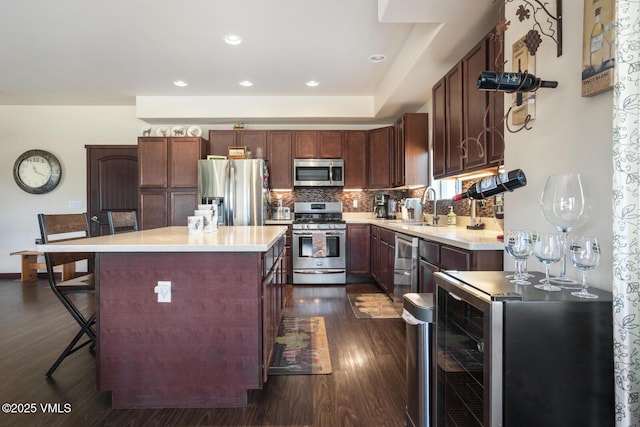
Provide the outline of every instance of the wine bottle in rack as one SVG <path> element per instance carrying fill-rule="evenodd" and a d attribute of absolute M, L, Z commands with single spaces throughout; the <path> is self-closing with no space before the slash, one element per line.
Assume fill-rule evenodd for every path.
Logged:
<path fill-rule="evenodd" d="M 471 185 L 471 187 L 465 192 L 457 195 L 453 197 L 453 201 L 469 198 L 471 199 L 482 200 L 506 191 L 512 191 L 526 185 L 526 177 L 524 173 L 521 169 L 514 169 L 514 170 L 497 175 L 487 177 Z"/>
<path fill-rule="evenodd" d="M 499 90 L 507 92 L 528 92 L 533 91 L 541 87 L 546 88 L 556 88 L 559 84 L 555 81 L 544 81 L 532 74 L 519 72 L 484 71 L 479 74 L 477 82 L 477 86 L 479 90 Z"/>

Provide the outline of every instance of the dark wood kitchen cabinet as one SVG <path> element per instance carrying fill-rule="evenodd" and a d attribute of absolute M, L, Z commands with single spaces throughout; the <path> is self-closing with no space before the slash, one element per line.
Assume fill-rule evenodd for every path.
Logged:
<path fill-rule="evenodd" d="M 289 189 L 293 188 L 293 140 L 291 131 L 269 131 L 268 136 L 268 154 L 270 182 L 270 187 L 276 189 Z"/>
<path fill-rule="evenodd" d="M 394 133 L 393 126 L 374 129 L 369 131 L 368 151 L 367 155 L 369 172 L 368 177 L 368 188 L 373 189 L 381 189 L 391 187 L 391 152 L 392 140 Z"/>
<path fill-rule="evenodd" d="M 433 141 L 433 174 L 435 178 L 449 177 L 494 166 L 503 160 L 504 147 L 502 138 L 503 130 L 503 92 L 486 92 L 477 90 L 477 80 L 479 73 L 485 70 L 495 70 L 498 64 L 502 64 L 502 54 L 490 33 L 464 56 L 432 89 Z"/>
<path fill-rule="evenodd" d="M 343 133 L 339 130 L 316 131 L 310 130 L 303 131 L 293 131 L 294 139 L 294 158 L 334 158 L 341 159 L 343 154 L 342 151 Z"/>
<path fill-rule="evenodd" d="M 379 261 L 381 266 L 380 269 L 380 278 L 377 282 L 388 295 L 393 295 L 394 287 L 394 269 L 395 247 L 395 232 L 382 228 L 381 227 L 379 234 Z"/>
<path fill-rule="evenodd" d="M 347 274 L 357 276 L 368 276 L 370 273 L 370 249 L 369 245 L 370 239 L 370 224 L 347 224 Z"/>
<path fill-rule="evenodd" d="M 370 267 L 371 275 L 377 283 L 380 279 L 380 250 L 379 237 L 380 227 L 371 224 L 370 229 L 369 241 L 370 253 Z"/>
<path fill-rule="evenodd" d="M 259 151 L 262 151 L 262 158 L 267 156 L 267 130 L 209 130 L 209 140 L 211 147 L 211 151 L 209 154 L 226 156 L 228 153 L 228 147 L 237 146 L 242 146 L 247 148 L 247 154 L 254 158 L 258 158 Z"/>
<path fill-rule="evenodd" d="M 345 183 L 344 187 L 350 189 L 362 189 L 367 188 L 367 153 L 368 131 L 344 131 L 343 159 L 344 159 L 345 170 L 344 175 Z"/>
<path fill-rule="evenodd" d="M 186 225 L 188 217 L 197 206 L 197 161 L 205 157 L 209 149 L 207 140 L 197 137 L 140 137 L 138 141 L 138 159 L 140 228 L 145 229 L 162 227 L 172 225 Z"/>
<path fill-rule="evenodd" d="M 428 113 L 406 113 L 398 119 L 394 125 L 394 133 L 391 154 L 391 186 L 394 187 L 406 185 L 427 185 L 429 180 L 428 141 Z"/>

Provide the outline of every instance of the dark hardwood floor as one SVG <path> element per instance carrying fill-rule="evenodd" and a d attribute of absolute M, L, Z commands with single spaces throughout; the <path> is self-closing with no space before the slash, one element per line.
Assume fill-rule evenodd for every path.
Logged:
<path fill-rule="evenodd" d="M 405 426 L 405 359 L 404 326 L 402 319 L 355 319 L 347 299 L 347 293 L 380 292 L 374 284 L 292 287 L 285 314 L 289 316 L 324 316 L 330 349 L 333 374 L 326 375 L 271 376 L 263 389 L 250 392 L 248 407 L 239 409 L 156 409 L 120 410 L 111 408 L 109 392 L 97 392 L 95 382 L 95 358 L 87 348 L 68 357 L 49 380 L 45 376 L 46 371 L 77 330 L 73 320 L 54 296 L 45 280 L 23 283 L 13 280 L 0 280 L 0 403 L 35 404 L 35 413 L 27 414 L 4 413 L 0 413 L 0 426 L 332 426 Z M 44 413 L 40 404 L 59 404 L 58 413 Z M 79 304 L 88 309 L 93 303 L 91 296 L 79 296 Z"/>

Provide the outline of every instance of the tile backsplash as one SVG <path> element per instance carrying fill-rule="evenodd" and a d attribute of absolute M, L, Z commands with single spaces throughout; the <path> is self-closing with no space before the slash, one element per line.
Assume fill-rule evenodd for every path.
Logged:
<path fill-rule="evenodd" d="M 343 212 L 373 212 L 375 194 L 384 193 L 397 200 L 412 197 L 421 198 L 425 188 L 420 188 L 413 190 L 364 190 L 360 192 L 345 192 L 340 189 L 332 188 L 299 188 L 289 192 L 271 192 L 272 206 L 277 206 L 278 196 L 282 196 L 283 206 L 289 207 L 293 213 L 295 202 L 313 202 L 317 201 L 332 202 L 343 202 Z M 454 202 L 450 199 L 438 199 L 438 215 L 446 215 L 449 211 L 449 206 L 453 206 L 457 216 L 470 216 L 471 208 L 468 200 Z M 492 198 L 477 205 L 477 215 L 483 217 L 493 217 L 493 200 Z M 474 181 L 466 181 L 461 184 L 464 192 Z M 424 208 L 426 212 L 432 213 L 431 201 L 429 201 Z M 357 200 L 357 207 L 354 207 L 354 200 Z"/>

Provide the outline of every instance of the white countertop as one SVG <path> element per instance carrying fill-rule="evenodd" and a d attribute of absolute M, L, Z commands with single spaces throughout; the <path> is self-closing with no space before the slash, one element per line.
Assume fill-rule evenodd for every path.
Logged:
<path fill-rule="evenodd" d="M 288 227 L 282 226 L 247 226 L 219 227 L 217 232 L 197 234 L 188 234 L 187 226 L 175 226 L 134 232 L 71 240 L 43 245 L 37 245 L 37 250 L 41 252 L 264 252 L 274 245 L 280 236 L 286 233 Z"/>

